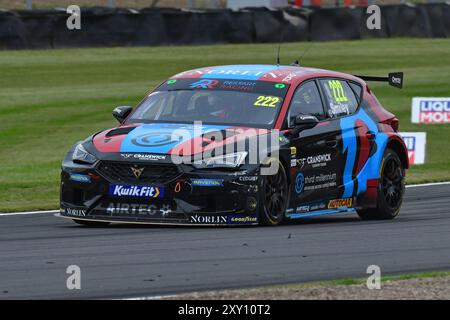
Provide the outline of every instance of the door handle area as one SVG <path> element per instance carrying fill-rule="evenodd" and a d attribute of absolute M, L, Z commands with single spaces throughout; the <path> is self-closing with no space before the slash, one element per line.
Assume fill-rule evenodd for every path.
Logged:
<path fill-rule="evenodd" d="M 367 139 L 370 141 L 374 141 L 376 138 L 376 134 L 374 132 L 370 131 L 369 130 L 366 134 Z"/>
<path fill-rule="evenodd" d="M 325 143 L 327 147 L 331 148 L 335 148 L 337 145 L 337 140 L 327 140 Z"/>

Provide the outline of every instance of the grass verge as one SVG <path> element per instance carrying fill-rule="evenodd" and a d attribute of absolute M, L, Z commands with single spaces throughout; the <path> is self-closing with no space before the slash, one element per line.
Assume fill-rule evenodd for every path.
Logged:
<path fill-rule="evenodd" d="M 382 276 L 380 289 L 374 290 L 368 290 L 366 283 L 367 279 L 346 279 L 326 281 L 320 281 L 298 284 L 278 285 L 247 289 L 196 292 L 167 297 L 167 299 L 194 300 L 228 300 L 232 299 L 241 300 L 315 300 L 368 299 L 366 300 L 383 299 L 449 299 L 450 295 L 450 272 L 423 272 L 417 273 L 388 276 Z"/>

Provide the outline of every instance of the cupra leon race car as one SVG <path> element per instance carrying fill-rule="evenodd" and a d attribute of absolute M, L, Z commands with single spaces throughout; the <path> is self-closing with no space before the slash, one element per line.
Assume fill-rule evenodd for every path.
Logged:
<path fill-rule="evenodd" d="M 121 125 L 97 133 L 73 146 L 62 163 L 60 215 L 83 225 L 100 226 L 113 222 L 194 225 L 277 225 L 289 220 L 320 215 L 355 212 L 363 219 L 393 219 L 398 215 L 404 194 L 405 171 L 409 166 L 406 146 L 398 133 L 398 119 L 382 107 L 364 80 L 385 81 L 396 87 L 402 87 L 403 73 L 393 73 L 386 77 L 355 76 L 331 71 L 302 67 L 294 64 L 289 66 L 265 65 L 239 65 L 207 67 L 180 73 L 165 81 L 146 96 L 137 107 L 117 107 L 112 113 Z"/>

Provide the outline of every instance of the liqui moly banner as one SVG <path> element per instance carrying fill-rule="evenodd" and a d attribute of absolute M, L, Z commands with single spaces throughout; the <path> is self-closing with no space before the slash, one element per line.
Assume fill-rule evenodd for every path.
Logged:
<path fill-rule="evenodd" d="M 420 123 L 439 124 L 443 124 L 450 123 L 450 98 L 434 98 L 418 97 L 414 97 L 412 103 L 412 123 Z"/>
<path fill-rule="evenodd" d="M 401 135 L 405 143 L 408 150 L 409 162 L 411 165 L 416 164 L 425 164 L 426 144 L 426 132 L 400 132 L 400 136 Z"/>

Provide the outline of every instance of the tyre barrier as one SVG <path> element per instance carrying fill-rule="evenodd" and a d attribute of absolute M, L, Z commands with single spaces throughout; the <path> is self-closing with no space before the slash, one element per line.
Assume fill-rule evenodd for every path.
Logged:
<path fill-rule="evenodd" d="M 302 9 L 287 8 L 283 10 L 271 10 L 264 8 L 246 8 L 239 11 L 219 10 L 192 11 L 173 9 L 146 9 L 136 10 L 119 8 L 115 9 L 95 7 L 81 9 L 81 30 L 68 30 L 66 23 L 69 16 L 64 9 L 23 11 L 0 11 L 0 49 L 33 49 L 132 46 L 177 45 L 231 43 L 250 43 L 312 41 L 324 41 L 372 38 L 405 37 L 444 38 L 450 36 L 450 5 L 443 3 L 438 4 L 402 5 L 387 5 L 381 7 L 381 30 L 369 30 L 366 25 L 368 15 L 363 7 Z"/>

